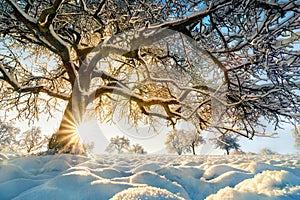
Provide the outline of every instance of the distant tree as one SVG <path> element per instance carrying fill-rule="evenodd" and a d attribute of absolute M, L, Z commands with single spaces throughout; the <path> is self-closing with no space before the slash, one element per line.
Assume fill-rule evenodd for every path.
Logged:
<path fill-rule="evenodd" d="M 180 155 L 187 151 L 189 148 L 186 143 L 186 136 L 184 130 L 179 130 L 173 129 L 167 136 L 167 140 L 166 138 L 165 144 L 167 148 L 167 152 L 172 153 L 176 152 L 179 156 Z"/>
<path fill-rule="evenodd" d="M 295 127 L 292 131 L 292 135 L 294 139 L 294 147 L 298 150 L 300 151 L 300 125 L 296 126 L 295 124 Z"/>
<path fill-rule="evenodd" d="M 130 149 L 131 152 L 138 154 L 147 154 L 147 153 L 144 149 L 140 144 L 134 144 Z"/>
<path fill-rule="evenodd" d="M 17 149 L 18 145 L 17 137 L 20 133 L 20 129 L 14 127 L 12 123 L 7 123 L 1 120 L 0 121 L 0 151 L 14 151 Z"/>
<path fill-rule="evenodd" d="M 196 130 L 190 130 L 185 133 L 186 135 L 186 144 L 191 148 L 187 148 L 187 152 L 191 152 L 192 150 L 193 155 L 197 154 L 195 152 L 195 147 L 196 147 L 200 144 L 206 143 L 205 142 L 205 141 L 198 131 Z"/>
<path fill-rule="evenodd" d="M 195 156 L 195 147 L 196 147 L 200 144 L 198 143 L 203 143 L 205 142 L 202 136 L 195 130 L 188 130 L 190 131 L 184 130 L 180 130 L 174 129 L 168 134 L 165 144 L 169 153 L 173 153 L 175 152 L 179 155 L 184 154 L 182 153 L 192 152 Z"/>
<path fill-rule="evenodd" d="M 238 138 L 235 136 L 230 135 L 226 134 L 224 134 L 219 137 L 215 139 L 215 141 L 216 147 L 222 149 L 226 151 L 226 152 L 228 156 L 231 149 L 236 149 L 237 151 L 240 147 L 240 145 L 238 143 Z"/>
<path fill-rule="evenodd" d="M 195 149 L 199 144 L 200 142 L 201 144 L 205 143 L 205 141 L 202 136 L 201 136 L 197 130 L 189 130 L 191 131 L 179 130 L 173 129 L 168 135 L 165 144 L 167 146 L 167 150 L 170 154 L 175 152 L 179 155 L 184 154 L 182 153 L 192 152 L 194 156 L 196 154 Z"/>
<path fill-rule="evenodd" d="M 130 143 L 129 139 L 124 136 L 123 137 L 115 136 L 117 137 L 112 137 L 110 140 L 110 142 L 105 151 L 109 152 L 110 153 L 115 152 L 113 151 L 117 151 L 118 154 L 122 153 L 123 148 L 124 149 L 129 150 L 130 148 Z"/>
<path fill-rule="evenodd" d="M 259 153 L 261 155 L 278 155 L 278 153 L 268 148 L 264 148 L 260 150 Z"/>
<path fill-rule="evenodd" d="M 28 130 L 21 134 L 19 141 L 19 148 L 21 149 L 25 149 L 27 153 L 30 153 L 41 149 L 47 145 L 48 141 L 48 139 L 43 135 L 40 127 L 32 127 L 32 128 Z"/>

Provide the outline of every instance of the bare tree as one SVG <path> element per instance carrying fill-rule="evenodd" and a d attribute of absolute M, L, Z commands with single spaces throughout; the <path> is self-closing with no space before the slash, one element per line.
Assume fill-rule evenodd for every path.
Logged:
<path fill-rule="evenodd" d="M 154 118 L 163 118 L 173 125 L 180 119 L 191 121 L 199 131 L 211 127 L 223 134 L 231 132 L 250 138 L 262 134 L 258 130 L 261 126 L 260 120 L 264 118 L 278 127 L 283 120 L 295 120 L 299 122 L 299 53 L 294 47 L 299 41 L 299 1 L 222 0 L 202 1 L 183 0 L 179 1 L 148 1 L 104 0 L 100 1 L 88 0 L 73 1 L 55 0 L 44 1 L 40 0 L 0 0 L 0 37 L 1 43 L 0 60 L 1 108 L 6 111 L 14 109 L 19 113 L 18 118 L 35 119 L 44 111 L 52 115 L 61 107 L 65 108 L 59 129 L 51 138 L 49 148 L 61 152 L 80 141 L 76 134 L 76 127 L 81 123 L 88 104 L 92 102 L 96 105 L 99 121 L 109 121 L 118 106 L 122 108 L 120 113 L 127 116 L 135 125 L 140 121 L 152 123 Z M 106 69 L 99 68 L 100 63 L 105 63 Z M 212 78 L 219 73 L 222 78 Z M 215 115 L 222 116 L 216 121 Z M 219 105 L 226 109 L 217 109 Z M 90 86 L 95 89 L 91 93 Z"/>
<path fill-rule="evenodd" d="M 169 153 L 174 153 L 175 151 L 178 155 L 182 155 L 183 153 L 190 152 L 190 146 L 194 141 L 194 137 L 188 134 L 188 132 L 184 130 L 180 130 L 174 129 L 168 133 L 167 138 L 165 142 L 165 144 Z M 191 141 L 192 139 L 193 141 L 193 142 Z"/>
<path fill-rule="evenodd" d="M 130 149 L 130 152 L 132 152 L 136 154 L 147 154 L 147 153 L 144 149 L 140 144 L 133 144 Z"/>
<path fill-rule="evenodd" d="M 117 151 L 118 154 L 122 153 L 122 150 L 129 150 L 130 148 L 130 143 L 129 139 L 124 136 L 123 137 L 115 136 L 117 137 L 112 137 L 110 140 L 110 142 L 106 149 L 107 152 L 112 153 L 115 151 Z"/>
<path fill-rule="evenodd" d="M 0 151 L 16 151 L 18 147 L 18 143 L 17 138 L 20 133 L 20 129 L 16 128 L 12 123 L 7 123 L 1 120 L 0 121 Z"/>
<path fill-rule="evenodd" d="M 167 150 L 171 153 L 176 152 L 180 155 L 184 153 L 191 152 L 195 155 L 196 155 L 195 148 L 200 144 L 202 144 L 206 142 L 197 130 L 181 130 L 173 129 L 168 135 L 165 144 L 167 146 Z"/>
<path fill-rule="evenodd" d="M 44 147 L 48 145 L 47 144 L 48 139 L 43 135 L 40 127 L 32 127 L 32 128 L 22 133 L 19 139 L 19 149 L 25 149 L 27 153 L 29 153 L 40 150 Z"/>
<path fill-rule="evenodd" d="M 226 151 L 226 154 L 229 155 L 231 149 L 233 149 L 237 150 L 241 147 L 240 146 L 238 143 L 238 138 L 235 136 L 230 135 L 226 134 L 228 135 L 222 135 L 214 140 L 217 148 L 219 148 Z"/>
<path fill-rule="evenodd" d="M 191 149 L 187 149 L 187 152 L 192 152 L 194 156 L 195 154 L 196 156 L 195 148 L 200 144 L 204 144 L 205 142 L 204 138 L 203 138 L 197 130 L 190 130 L 185 133 L 185 137 L 188 139 L 186 139 L 186 143 L 190 148 Z"/>

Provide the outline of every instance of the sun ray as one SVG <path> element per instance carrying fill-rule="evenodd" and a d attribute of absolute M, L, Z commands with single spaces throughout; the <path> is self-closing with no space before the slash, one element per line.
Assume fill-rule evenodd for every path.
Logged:
<path fill-rule="evenodd" d="M 80 143 L 80 137 L 78 133 L 78 127 L 81 123 L 82 119 L 77 112 L 73 112 L 69 110 L 66 110 L 66 112 L 63 117 L 61 125 L 57 133 L 55 134 L 56 136 L 54 139 L 54 146 L 59 145 L 58 148 L 61 153 L 78 153 L 80 154 L 84 152 L 81 144 Z M 77 114 L 77 118 L 73 116 Z"/>

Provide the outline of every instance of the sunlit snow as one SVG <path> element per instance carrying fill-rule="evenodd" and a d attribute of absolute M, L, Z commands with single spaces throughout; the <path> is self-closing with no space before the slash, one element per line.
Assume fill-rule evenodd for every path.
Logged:
<path fill-rule="evenodd" d="M 250 155 L 224 156 L 187 156 L 153 155 L 100 155 L 89 157 L 74 155 L 25 156 L 14 154 L 0 153 L 0 200 L 13 199 L 17 200 L 52 199 L 77 200 L 98 199 L 102 200 L 109 199 L 117 200 L 136 199 L 146 200 L 169 199 L 201 200 L 226 199 L 250 200 L 255 199 L 300 199 L 300 155 L 280 155 L 272 156 Z"/>

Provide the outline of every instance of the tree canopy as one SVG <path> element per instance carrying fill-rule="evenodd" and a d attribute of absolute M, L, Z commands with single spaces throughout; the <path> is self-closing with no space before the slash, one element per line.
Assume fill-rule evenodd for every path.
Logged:
<path fill-rule="evenodd" d="M 155 120 L 165 119 L 170 125 L 174 125 L 180 120 L 190 121 L 199 130 L 212 128 L 224 135 L 231 132 L 250 138 L 263 134 L 261 118 L 279 128 L 281 123 L 288 120 L 299 122 L 299 85 L 299 25 L 299 1 L 278 0 L 268 1 L 252 0 L 210 0 L 206 1 L 184 0 L 160 0 L 156 1 L 140 0 L 129 1 L 125 0 L 81 0 L 77 1 L 51 0 L 0 0 L 0 81 L 1 99 L 0 106 L 4 111 L 17 110 L 17 118 L 36 119 L 43 113 L 54 115 L 61 102 L 65 102 L 65 109 L 60 127 L 50 140 L 49 148 L 63 151 L 64 147 L 78 142 L 76 135 L 76 127 L 82 122 L 92 103 L 99 121 L 113 120 L 114 113 L 128 118 L 133 125 L 140 123 L 155 124 Z"/>
<path fill-rule="evenodd" d="M 130 150 L 130 143 L 129 139 L 124 136 L 123 137 L 115 136 L 117 137 L 112 137 L 110 140 L 110 142 L 105 151 L 110 152 L 108 153 L 112 153 L 116 151 L 117 151 L 118 154 L 122 153 L 124 149 L 125 150 Z"/>
<path fill-rule="evenodd" d="M 20 131 L 18 128 L 14 127 L 13 123 L 5 123 L 4 121 L 0 120 L 0 151 L 14 151 L 17 149 L 17 145 L 18 141 L 17 138 L 20 133 Z"/>
<path fill-rule="evenodd" d="M 40 127 L 37 127 L 33 126 L 32 128 L 22 133 L 19 139 L 19 146 L 25 150 L 29 153 L 34 152 L 41 151 L 41 150 L 47 143 L 47 138 L 43 135 Z"/>
<path fill-rule="evenodd" d="M 229 155 L 231 149 L 239 150 L 240 146 L 240 144 L 238 144 L 238 138 L 235 136 L 227 134 L 228 135 L 222 135 L 215 139 L 214 138 L 216 146 L 216 147 L 226 151 L 226 154 Z"/>
<path fill-rule="evenodd" d="M 198 130 L 180 130 L 174 129 L 168 133 L 165 143 L 167 151 L 171 153 L 175 152 L 179 155 L 186 153 L 192 152 L 193 156 L 194 155 L 196 154 L 195 149 L 200 144 L 206 143 L 205 142 L 204 138 L 199 134 L 202 134 L 196 131 Z"/>

